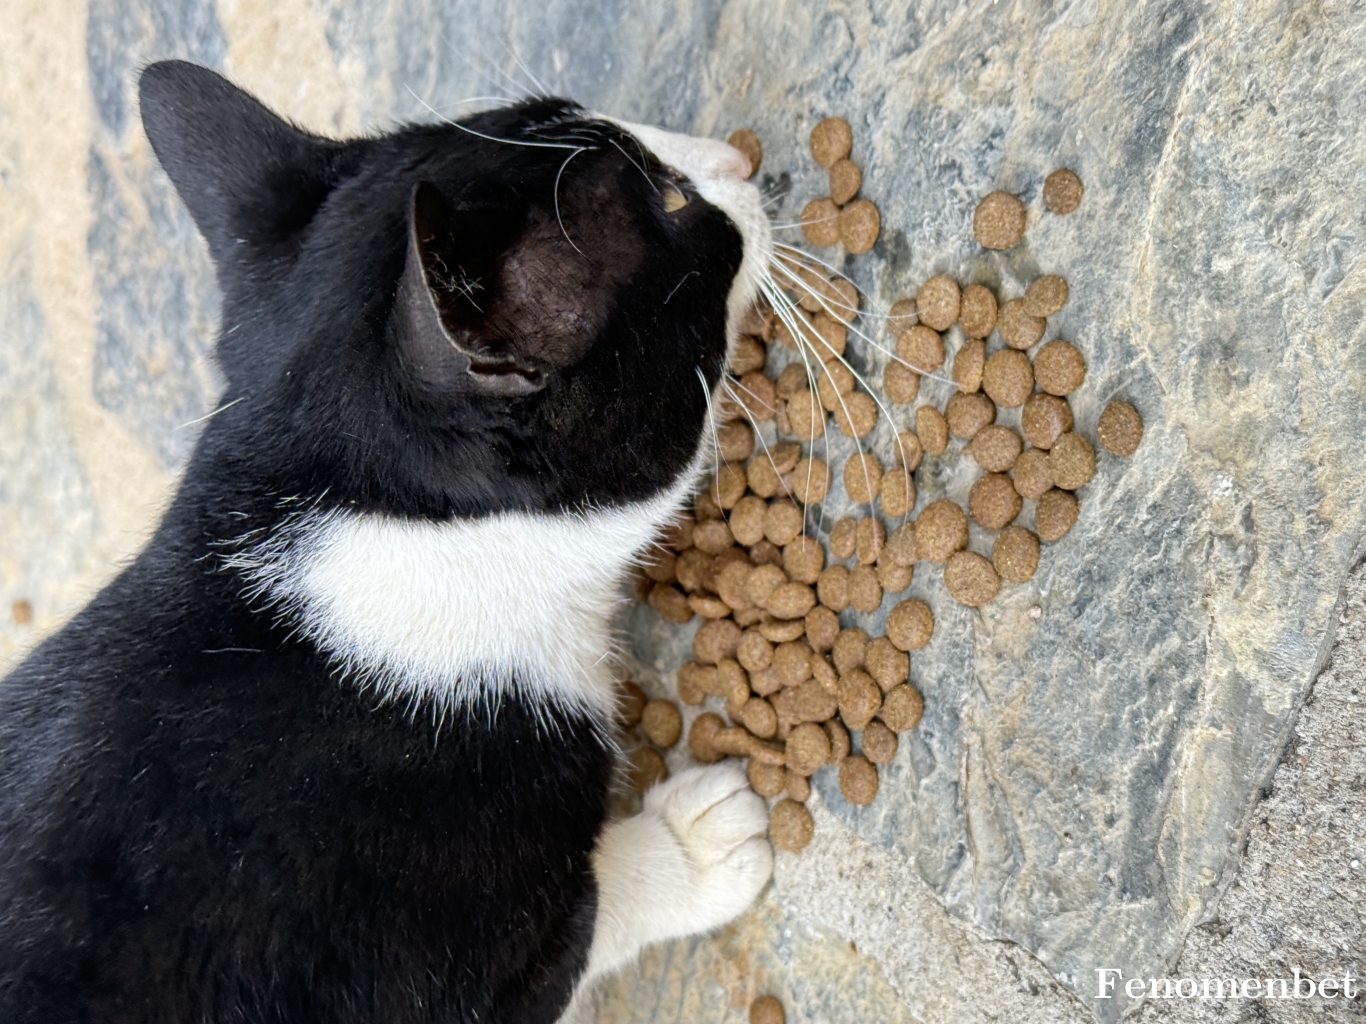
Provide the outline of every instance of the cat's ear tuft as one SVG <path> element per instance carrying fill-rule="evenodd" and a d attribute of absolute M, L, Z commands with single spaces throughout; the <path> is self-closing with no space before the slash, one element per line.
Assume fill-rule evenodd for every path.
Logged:
<path fill-rule="evenodd" d="M 506 397 L 524 396 L 543 389 L 546 382 L 541 368 L 511 352 L 509 346 L 487 338 L 485 310 L 479 305 L 492 268 L 451 244 L 454 238 L 481 225 L 468 223 L 435 186 L 421 182 L 413 188 L 405 265 L 398 292 L 398 345 L 406 368 L 427 387 L 444 391 L 475 392 Z"/>
<path fill-rule="evenodd" d="M 272 250 L 287 244 L 310 220 L 342 173 L 346 146 L 305 133 L 274 114 L 260 102 L 213 71 L 188 62 L 172 60 L 153 63 L 144 69 L 138 83 L 143 126 L 156 154 L 207 241 L 216 263 L 254 254 L 238 251 L 243 242 L 256 249 Z"/>

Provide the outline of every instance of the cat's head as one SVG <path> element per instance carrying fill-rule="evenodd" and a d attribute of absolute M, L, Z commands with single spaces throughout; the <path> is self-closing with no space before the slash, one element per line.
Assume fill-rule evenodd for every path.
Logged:
<path fill-rule="evenodd" d="M 225 297 L 218 357 L 229 383 L 223 401 L 238 403 L 210 422 L 199 458 L 226 456 L 243 479 L 257 477 L 276 494 L 318 499 L 339 507 L 429 518 L 518 510 L 533 512 L 612 506 L 648 500 L 677 485 L 697 456 L 706 425 L 708 394 L 719 380 L 736 321 L 753 297 L 771 243 L 745 158 L 726 145 L 598 118 L 566 100 L 536 100 L 448 122 L 341 143 L 293 127 L 215 73 L 180 61 L 147 67 L 140 82 L 143 120 L 154 149 L 209 244 Z"/>

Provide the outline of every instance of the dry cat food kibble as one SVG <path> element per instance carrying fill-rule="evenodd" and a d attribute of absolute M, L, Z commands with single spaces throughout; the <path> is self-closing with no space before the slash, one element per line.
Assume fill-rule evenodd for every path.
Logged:
<path fill-rule="evenodd" d="M 994 191 L 983 198 L 975 209 L 973 219 L 973 232 L 978 242 L 986 248 L 997 250 L 1008 249 L 1020 240 L 1025 230 L 1026 214 L 1024 206 L 1016 196 L 1004 191 Z"/>
<path fill-rule="evenodd" d="M 652 747 L 639 747 L 631 753 L 629 761 L 629 776 L 632 787 L 638 792 L 644 792 L 653 786 L 667 779 L 669 774 L 663 756 Z"/>
<path fill-rule="evenodd" d="M 982 339 L 988 336 L 996 324 L 998 305 L 995 297 L 989 289 L 981 285 L 971 285 L 963 290 L 960 302 L 959 320 L 964 333 L 968 338 Z"/>
<path fill-rule="evenodd" d="M 1005 343 L 1012 348 L 1022 350 L 1030 348 L 1040 340 L 1046 328 L 1046 318 L 1033 316 L 1027 312 L 1022 299 L 1011 299 L 1000 308 L 996 324 L 996 329 Z"/>
<path fill-rule="evenodd" d="M 1003 529 L 996 539 L 992 554 L 993 567 L 1001 578 L 1011 582 L 1022 583 L 1032 578 L 1037 568 L 1040 554 L 1039 538 L 1023 526 L 1011 525 Z"/>
<path fill-rule="evenodd" d="M 834 166 L 836 162 L 849 156 L 852 149 L 853 137 L 850 127 L 845 119 L 836 116 L 823 119 L 814 126 L 810 134 L 809 141 L 811 155 L 821 167 L 828 169 Z"/>
<path fill-rule="evenodd" d="M 878 776 L 876 767 L 863 755 L 850 755 L 841 762 L 839 769 L 839 784 L 842 795 L 852 804 L 862 806 L 871 802 L 878 792 Z"/>
<path fill-rule="evenodd" d="M 838 161 L 829 169 L 830 197 L 836 205 L 842 206 L 851 201 L 857 194 L 861 185 L 861 173 L 857 165 L 847 158 Z"/>
<path fill-rule="evenodd" d="M 1138 413 L 1131 404 L 1121 401 L 1110 402 L 1102 413 L 1097 424 L 1097 436 L 1102 447 L 1113 454 L 1126 457 L 1133 455 L 1142 439 L 1143 425 Z"/>
<path fill-rule="evenodd" d="M 756 998 L 751 1004 L 749 1010 L 749 1024 L 786 1024 L 785 1012 L 781 1002 L 770 994 Z"/>
<path fill-rule="evenodd" d="M 1069 491 L 1053 488 L 1040 495 L 1035 512 L 1035 523 L 1037 536 L 1044 541 L 1056 541 L 1066 534 L 1076 522 L 1079 512 L 1079 504 L 1074 494 Z"/>
<path fill-rule="evenodd" d="M 1084 191 L 1082 182 L 1074 172 L 1065 168 L 1061 168 L 1049 174 L 1045 180 L 1042 198 L 1046 208 L 1056 214 L 1064 215 L 1075 211 L 1080 204 Z"/>
<path fill-rule="evenodd" d="M 973 607 L 984 605 L 997 595 L 1000 585 L 1000 579 L 990 561 L 978 553 L 969 551 L 959 551 L 950 557 L 945 566 L 944 579 L 946 588 L 955 599 L 964 604 Z"/>
<path fill-rule="evenodd" d="M 1055 275 L 1042 275 L 1029 285 L 1022 300 L 1024 311 L 1031 316 L 1045 318 L 1059 311 L 1067 302 L 1069 291 L 1067 283 L 1062 277 Z"/>
<path fill-rule="evenodd" d="M 800 218 L 804 235 L 812 244 L 823 247 L 837 244 L 840 239 L 839 217 L 841 209 L 828 197 L 821 197 L 812 200 L 806 204 L 801 213 Z"/>
<path fill-rule="evenodd" d="M 1034 377 L 1042 390 L 1056 396 L 1065 396 L 1080 387 L 1084 380 L 1086 369 L 1084 360 L 1076 348 L 1066 341 L 1054 340 L 1043 345 L 1036 354 L 1034 360 Z"/>
<path fill-rule="evenodd" d="M 1060 436 L 1054 444 L 1049 454 L 1049 469 L 1055 486 L 1068 491 L 1075 491 L 1090 481 L 1096 471 L 1094 450 L 1084 437 L 1071 431 Z"/>
<path fill-rule="evenodd" d="M 866 252 L 872 248 L 880 233 L 880 215 L 876 206 L 869 200 L 859 199 L 845 206 L 840 210 L 838 223 L 840 239 L 851 254 L 860 254 Z"/>
<path fill-rule="evenodd" d="M 809 844 L 814 833 L 814 823 L 809 811 L 803 804 L 792 799 L 782 799 L 770 811 L 770 836 L 775 845 L 781 849 L 792 852 L 800 851 Z M 874 769 L 874 793 L 876 790 L 876 777 Z"/>
<path fill-rule="evenodd" d="M 921 287 L 916 299 L 916 305 L 920 323 L 938 332 L 946 331 L 959 318 L 961 295 L 957 281 L 946 275 L 938 275 L 927 280 Z"/>
<path fill-rule="evenodd" d="M 750 178 L 758 171 L 762 160 L 762 145 L 756 133 L 749 129 L 736 129 L 727 139 L 728 144 L 741 152 L 748 159 L 750 166 Z"/>

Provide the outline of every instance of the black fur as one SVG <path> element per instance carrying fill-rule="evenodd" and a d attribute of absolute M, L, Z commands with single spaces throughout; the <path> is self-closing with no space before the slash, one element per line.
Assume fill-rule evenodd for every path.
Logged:
<path fill-rule="evenodd" d="M 347 508 L 438 520 L 508 510 L 582 510 L 650 497 L 672 482 L 695 454 L 706 409 L 697 369 L 714 385 L 723 367 L 726 298 L 742 254 L 736 227 L 621 131 L 560 100 L 535 101 L 440 126 L 412 127 L 378 138 L 335 143 L 300 132 L 210 71 L 173 61 L 149 66 L 140 83 L 144 123 L 157 154 L 209 243 L 225 296 L 219 358 L 228 382 L 221 412 L 208 421 L 174 502 L 146 551 L 83 611 L 0 684 L 0 1022 L 293 1022 L 554 1021 L 584 964 L 595 902 L 588 856 L 602 820 L 612 758 L 595 721 L 506 699 L 492 717 L 466 713 L 437 727 L 332 675 L 326 655 L 243 597 L 244 582 L 222 559 L 274 533 L 293 510 Z M 674 186 L 692 201 L 667 214 L 658 192 Z M 515 145 L 480 137 L 582 148 Z"/>

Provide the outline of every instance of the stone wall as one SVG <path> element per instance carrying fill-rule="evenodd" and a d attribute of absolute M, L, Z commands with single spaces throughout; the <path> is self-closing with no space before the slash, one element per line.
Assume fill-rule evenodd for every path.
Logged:
<path fill-rule="evenodd" d="M 210 355 L 219 301 L 206 251 L 152 155 L 136 119 L 135 72 L 144 61 L 177 55 L 222 69 L 286 115 L 319 132 L 348 133 L 455 112 L 544 85 L 608 113 L 711 136 L 748 125 L 765 141 L 764 185 L 791 188 L 775 215 L 784 223 L 825 185 L 804 147 L 810 125 L 830 112 L 845 115 L 885 230 L 871 254 L 839 260 L 878 311 L 940 271 L 1016 294 L 1040 271 L 1066 275 L 1073 297 L 1048 328 L 1088 356 L 1088 382 L 1073 404 L 1085 432 L 1112 395 L 1140 408 L 1148 434 L 1133 460 L 1102 458 L 1075 530 L 1045 551 L 1038 576 L 978 612 L 955 605 L 929 570 L 911 586 L 939 615 L 935 640 L 912 666 L 927 703 L 926 721 L 884 774 L 882 796 L 861 811 L 844 802 L 830 778 L 816 777 L 819 841 L 809 854 L 783 858 L 769 901 L 730 936 L 665 951 L 604 997 L 603 1009 L 655 992 L 654 1020 L 717 1020 L 706 983 L 738 1004 L 756 973 L 706 974 L 702 966 L 742 947 L 817 1018 L 974 1019 L 989 1003 L 1014 1020 L 1114 1019 L 1127 1004 L 1092 999 L 1096 966 L 1163 972 L 1235 878 L 1254 805 L 1269 782 L 1331 641 L 1341 586 L 1366 529 L 1366 140 L 1361 5 L 1283 2 L 842 2 L 566 0 L 556 4 L 303 0 L 10 0 L 0 18 L 0 536 L 0 599 L 30 602 L 35 621 L 0 624 L 0 658 L 6 663 L 71 613 L 143 540 L 220 386 Z M 1021 194 L 1031 215 L 1025 244 L 985 256 L 968 230 L 975 200 L 997 186 Z M 667 677 L 688 637 L 639 613 L 632 621 L 637 654 Z M 1076 168 L 1087 185 L 1082 209 L 1065 219 L 1041 215 L 1041 178 L 1058 165 Z M 965 495 L 970 479 L 948 459 L 920 473 L 923 501 Z M 876 935 L 873 980 L 838 935 Z M 930 1000 L 914 979 L 917 970 L 955 981 Z M 855 364 L 877 376 L 883 353 L 855 345 Z M 696 1000 L 665 997 L 695 969 Z M 864 862 L 885 887 L 873 896 L 855 869 Z M 974 996 L 971 963 L 997 1003 Z"/>

